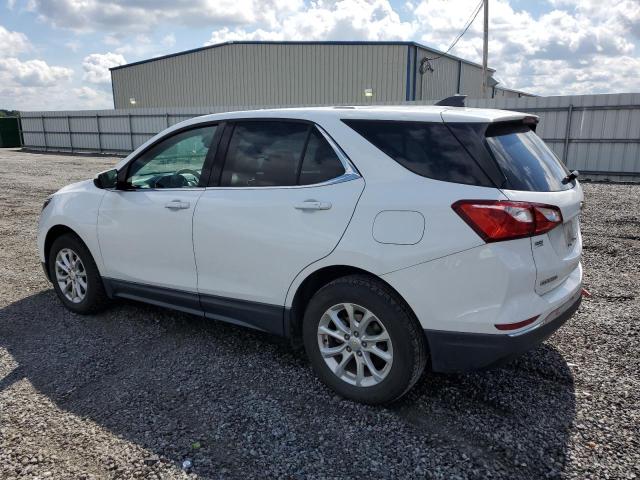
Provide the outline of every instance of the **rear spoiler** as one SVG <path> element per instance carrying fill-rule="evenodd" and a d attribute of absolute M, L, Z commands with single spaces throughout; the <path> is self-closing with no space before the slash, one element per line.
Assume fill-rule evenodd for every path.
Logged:
<path fill-rule="evenodd" d="M 445 98 L 435 103 L 434 105 L 439 106 L 464 107 L 465 107 L 465 100 L 467 95 L 456 94 L 456 95 Z"/>

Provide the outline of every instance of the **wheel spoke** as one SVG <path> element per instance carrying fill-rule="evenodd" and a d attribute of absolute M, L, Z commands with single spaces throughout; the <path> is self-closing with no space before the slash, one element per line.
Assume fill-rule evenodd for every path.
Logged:
<path fill-rule="evenodd" d="M 61 270 L 67 274 L 68 274 L 69 270 L 69 268 L 63 263 L 59 260 L 56 260 L 56 266 Z"/>
<path fill-rule="evenodd" d="M 353 305 L 349 303 L 346 303 L 342 305 L 347 313 L 347 314 L 351 329 L 351 330 L 355 330 L 357 327 L 357 322 L 355 318 L 355 314 L 354 310 Z"/>
<path fill-rule="evenodd" d="M 58 280 L 65 280 L 70 277 L 69 276 L 67 272 L 61 271 L 57 271 L 56 274 Z"/>
<path fill-rule="evenodd" d="M 364 362 L 361 357 L 357 356 L 355 357 L 356 363 L 356 386 L 361 386 L 364 378 Z"/>
<path fill-rule="evenodd" d="M 369 352 L 364 351 L 366 352 L 363 352 L 363 356 L 364 362 L 372 375 L 378 382 L 380 381 L 384 378 L 380 371 L 375 367 L 371 359 Z"/>
<path fill-rule="evenodd" d="M 72 267 L 71 261 L 70 261 L 68 252 L 64 252 L 64 254 L 60 256 L 63 262 L 68 269 L 71 269 Z"/>
<path fill-rule="evenodd" d="M 358 326 L 358 328 L 363 338 L 366 331 L 366 330 L 372 320 L 377 320 L 374 314 L 368 311 L 367 311 L 360 322 Z"/>
<path fill-rule="evenodd" d="M 387 352 L 382 350 L 375 346 L 371 346 L 373 347 L 368 347 L 367 346 L 366 351 L 371 353 L 377 356 L 388 363 L 391 360 L 392 356 Z"/>
<path fill-rule="evenodd" d="M 87 287 L 86 278 L 83 278 L 79 276 L 75 278 L 76 279 L 79 286 L 86 292 Z"/>
<path fill-rule="evenodd" d="M 320 349 L 322 356 L 326 358 L 335 356 L 342 353 L 345 349 L 347 345 L 343 344 L 338 346 L 332 347 L 324 347 Z"/>
<path fill-rule="evenodd" d="M 320 326 L 318 329 L 321 334 L 325 334 L 330 336 L 341 342 L 344 342 L 344 334 L 339 331 L 330 329 L 326 326 Z"/>
<path fill-rule="evenodd" d="M 342 359 L 340 362 L 337 366 L 334 371 L 335 375 L 339 377 L 342 377 L 345 371 L 346 366 L 353 357 L 353 352 L 349 352 L 344 354 L 343 355 Z"/>
<path fill-rule="evenodd" d="M 374 344 L 379 342 L 388 341 L 390 338 L 387 331 L 385 330 L 379 334 L 373 335 L 364 335 L 363 333 L 362 340 Z"/>
<path fill-rule="evenodd" d="M 349 334 L 350 330 L 349 329 L 339 317 L 337 311 L 333 310 L 329 311 L 331 312 L 328 312 L 331 319 L 338 329 L 342 331 L 344 335 L 345 334 Z"/>

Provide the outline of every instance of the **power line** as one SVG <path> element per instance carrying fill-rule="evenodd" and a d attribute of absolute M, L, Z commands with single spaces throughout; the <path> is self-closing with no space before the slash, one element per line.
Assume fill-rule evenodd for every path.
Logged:
<path fill-rule="evenodd" d="M 443 57 L 451 51 L 462 37 L 466 33 L 477 17 L 483 5 L 483 0 L 480 1 L 474 11 L 465 24 L 462 31 L 455 39 L 446 51 L 435 57 L 431 58 L 425 57 L 421 60 L 420 69 L 421 74 L 425 73 L 427 70 L 434 71 L 429 62 Z M 426 69 L 424 68 L 426 63 Z"/>

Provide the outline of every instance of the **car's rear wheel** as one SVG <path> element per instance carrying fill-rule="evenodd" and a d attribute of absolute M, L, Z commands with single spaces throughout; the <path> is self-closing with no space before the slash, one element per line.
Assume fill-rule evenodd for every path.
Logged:
<path fill-rule="evenodd" d="M 96 312 L 103 308 L 108 303 L 108 298 L 105 292 L 102 280 L 94 261 L 89 251 L 82 241 L 74 234 L 64 234 L 57 238 L 53 243 L 49 253 L 49 273 L 56 293 L 64 305 L 71 311 L 81 314 L 88 314 Z"/>
<path fill-rule="evenodd" d="M 318 291 L 308 304 L 303 321 L 303 336 L 306 350 L 314 369 L 322 380 L 342 396 L 361 402 L 373 404 L 387 403 L 398 399 L 408 391 L 421 376 L 427 362 L 427 347 L 423 332 L 414 316 L 395 292 L 382 282 L 374 278 L 362 275 L 354 275 L 335 280 Z"/>

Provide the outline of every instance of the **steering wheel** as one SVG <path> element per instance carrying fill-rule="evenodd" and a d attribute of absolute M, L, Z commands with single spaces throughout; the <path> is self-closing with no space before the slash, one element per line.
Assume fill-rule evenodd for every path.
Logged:
<path fill-rule="evenodd" d="M 201 174 L 193 169 L 186 168 L 178 171 L 173 175 L 176 176 L 181 176 L 186 173 L 186 174 L 190 174 L 193 175 L 196 179 L 196 186 L 199 181 L 200 177 Z M 190 183 L 185 177 L 185 181 L 190 184 Z"/>

